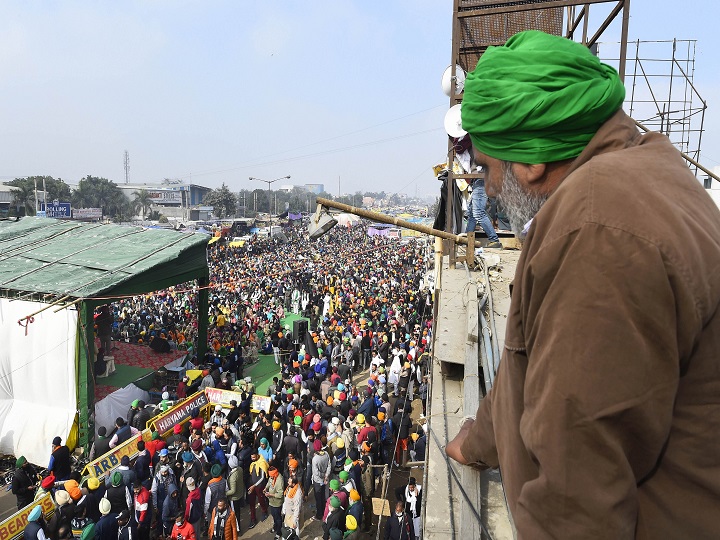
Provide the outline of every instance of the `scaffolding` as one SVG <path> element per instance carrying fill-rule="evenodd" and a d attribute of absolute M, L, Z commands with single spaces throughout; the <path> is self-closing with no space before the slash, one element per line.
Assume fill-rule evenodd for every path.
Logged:
<path fill-rule="evenodd" d="M 450 80 L 456 82 L 462 78 L 461 68 L 464 72 L 473 71 L 480 57 L 489 46 L 501 46 L 515 33 L 525 30 L 533 29 L 579 41 L 595 52 L 600 38 L 612 23 L 620 17 L 620 44 L 618 72 L 623 80 L 625 76 L 630 0 L 453 0 L 452 45 L 450 68 Z M 452 192 L 457 189 L 455 180 L 471 181 L 478 178 L 484 178 L 484 173 L 471 170 L 457 172 L 453 166 L 459 148 L 455 139 L 450 138 L 448 149 L 448 175 L 446 181 L 449 189 L 445 202 L 445 231 L 459 233 L 463 224 L 454 219 Z M 463 95 L 461 84 L 451 84 L 450 107 L 462 102 Z M 452 250 L 448 242 L 445 247 L 446 254 Z M 590 14 L 592 6 L 593 10 L 592 21 Z"/>
<path fill-rule="evenodd" d="M 630 116 L 649 129 L 665 134 L 680 151 L 698 162 L 700 157 L 705 114 L 707 104 L 700 94 L 694 83 L 696 48 L 697 41 L 673 39 L 660 41 L 634 41 L 631 47 L 634 51 L 634 58 L 628 58 L 629 71 L 633 73 L 626 82 L 628 93 L 625 104 Z M 617 49 L 618 43 L 600 43 L 602 60 L 610 63 L 619 61 L 617 57 L 606 57 L 602 54 L 608 47 L 612 51 Z M 697 177 L 698 166 L 692 167 Z"/>

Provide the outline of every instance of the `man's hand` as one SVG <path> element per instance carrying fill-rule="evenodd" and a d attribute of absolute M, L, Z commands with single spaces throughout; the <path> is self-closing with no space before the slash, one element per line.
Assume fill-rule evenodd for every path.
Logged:
<path fill-rule="evenodd" d="M 446 445 L 445 449 L 447 456 L 464 465 L 468 464 L 467 460 L 463 455 L 460 449 L 466 438 L 468 437 L 470 429 L 473 425 L 475 421 L 471 419 L 466 419 L 462 425 L 457 435 Z"/>

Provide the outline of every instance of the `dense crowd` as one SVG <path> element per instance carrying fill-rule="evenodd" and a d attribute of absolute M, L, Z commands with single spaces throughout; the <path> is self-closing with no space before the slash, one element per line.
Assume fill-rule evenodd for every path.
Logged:
<path fill-rule="evenodd" d="M 77 472 L 51 466 L 37 493 L 53 492 L 57 509 L 50 523 L 31 528 L 29 539 L 83 537 L 129 540 L 149 537 L 234 539 L 270 515 L 276 539 L 298 537 L 307 517 L 322 523 L 323 538 L 354 538 L 372 525 L 372 498 L 376 496 L 384 471 L 426 458 L 424 422 L 412 422 L 413 399 L 425 414 L 432 322 L 431 296 L 424 283 L 426 253 L 421 243 L 366 237 L 363 228 L 340 229 L 318 243 L 309 243 L 303 230 L 288 232 L 289 242 L 250 242 L 238 249 L 220 245 L 209 250 L 210 288 L 208 355 L 195 361 L 203 367 L 202 376 L 191 382 L 185 377 L 176 389 L 178 400 L 208 386 L 236 390 L 243 398 L 209 412 L 193 411 L 189 421 L 177 425 L 166 439 L 154 431 L 151 442 L 139 443 L 139 454 L 133 463 L 127 457 L 103 483 L 94 478 L 83 480 Z M 112 305 L 97 325 L 106 324 L 115 338 L 145 343 L 160 336 L 176 347 L 192 343 L 197 333 L 197 286 L 182 286 L 153 295 L 131 297 Z M 386 538 L 420 539 L 421 487 L 412 478 L 394 494 L 402 504 L 386 523 Z M 137 400 L 113 426 L 100 426 L 91 455 L 99 456 L 141 432 L 154 412 Z M 250 377 L 243 377 L 243 364 L 256 358 L 259 351 L 274 352 L 279 372 L 268 389 L 269 410 L 251 411 L 255 386 Z M 305 315 L 311 322 L 305 336 L 292 336 L 291 327 L 280 324 L 289 312 Z M 169 396 L 165 394 L 159 408 L 167 408 Z"/>

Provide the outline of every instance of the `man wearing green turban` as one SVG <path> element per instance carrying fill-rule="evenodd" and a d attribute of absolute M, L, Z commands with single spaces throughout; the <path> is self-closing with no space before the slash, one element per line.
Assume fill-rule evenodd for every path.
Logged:
<path fill-rule="evenodd" d="M 489 47 L 466 80 L 462 110 L 463 126 L 472 139 L 476 163 L 485 167 L 487 192 L 500 198 L 515 230 L 525 238 L 517 266 L 505 338 L 505 350 L 494 385 L 477 410 L 475 420 L 466 422 L 445 450 L 456 461 L 502 468 L 506 496 L 520 538 L 715 538 L 720 527 L 716 509 L 720 494 L 720 468 L 720 338 L 720 212 L 665 135 L 641 132 L 621 108 L 625 90 L 616 72 L 596 59 L 584 46 L 559 37 L 529 30 L 513 37 L 502 47 Z"/>

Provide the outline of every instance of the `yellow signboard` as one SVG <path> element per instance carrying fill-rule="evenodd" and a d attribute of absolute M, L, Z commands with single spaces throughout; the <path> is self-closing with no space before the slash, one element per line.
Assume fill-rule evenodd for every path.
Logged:
<path fill-rule="evenodd" d="M 176 424 L 183 424 L 191 415 L 193 409 L 197 409 L 201 411 L 207 407 L 209 403 L 208 399 L 203 390 L 194 394 L 183 401 L 152 419 L 152 424 L 157 431 L 163 436 L 171 431 Z"/>
<path fill-rule="evenodd" d="M 229 407 L 231 399 L 232 400 L 236 401 L 236 404 L 242 402 L 242 394 L 237 392 L 221 389 L 208 387 L 204 389 L 208 399 L 211 404 L 219 404 L 225 407 Z"/>
<path fill-rule="evenodd" d="M 0 525 L 0 540 L 13 540 L 22 537 L 23 532 L 28 522 L 27 518 L 30 513 L 36 506 L 40 505 L 42 509 L 43 515 L 47 518 L 51 515 L 54 510 L 54 504 L 50 494 L 48 492 L 40 499 L 23 508 L 5 520 Z"/>
<path fill-rule="evenodd" d="M 271 406 L 271 397 L 265 396 L 260 396 L 255 393 L 252 397 L 251 405 L 252 411 L 256 413 L 262 410 L 266 413 L 269 413 Z"/>
<path fill-rule="evenodd" d="M 84 473 L 95 477 L 102 478 L 109 474 L 120 465 L 122 457 L 127 456 L 132 460 L 138 455 L 137 443 L 141 440 L 146 442 L 150 442 L 152 433 L 150 429 L 146 429 L 139 435 L 131 438 L 112 449 L 107 453 L 91 462 L 85 468 Z"/>

